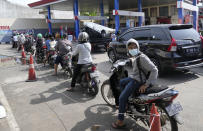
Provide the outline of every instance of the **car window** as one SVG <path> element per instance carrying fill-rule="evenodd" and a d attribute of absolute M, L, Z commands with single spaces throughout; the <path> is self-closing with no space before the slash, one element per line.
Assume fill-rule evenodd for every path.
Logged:
<path fill-rule="evenodd" d="M 133 38 L 134 32 L 135 31 L 131 31 L 127 33 L 126 33 L 119 38 L 123 41 L 127 41 L 131 38 Z"/>
<path fill-rule="evenodd" d="M 186 29 L 181 29 L 183 28 L 179 29 L 170 29 L 170 32 L 173 38 L 175 38 L 177 40 L 191 39 L 195 40 L 199 40 L 200 38 L 200 36 L 196 30 L 192 28 Z"/>
<path fill-rule="evenodd" d="M 153 36 L 149 39 L 152 40 L 167 40 L 167 37 L 164 31 L 160 28 L 152 28 L 151 31 L 151 36 Z"/>
<path fill-rule="evenodd" d="M 136 30 L 134 33 L 133 39 L 134 38 L 136 40 L 149 40 L 151 36 L 151 31 L 148 29 L 144 30 Z"/>

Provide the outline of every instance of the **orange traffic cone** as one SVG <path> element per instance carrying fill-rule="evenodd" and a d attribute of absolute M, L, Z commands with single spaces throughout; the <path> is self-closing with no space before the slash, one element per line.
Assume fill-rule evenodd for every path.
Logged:
<path fill-rule="evenodd" d="M 154 103 L 153 102 L 152 107 L 150 113 L 150 131 L 161 131 L 161 127 L 160 116 L 158 112 L 157 113 L 157 108 L 156 108 Z"/>
<path fill-rule="evenodd" d="M 23 45 L 21 45 L 22 51 L 22 56 L 21 61 L 22 59 L 22 64 L 25 65 L 26 63 L 26 57 Z"/>
<path fill-rule="evenodd" d="M 30 54 L 30 63 L 29 70 L 29 74 L 27 82 L 37 81 L 36 80 L 36 76 L 34 67 L 33 58 L 32 54 Z"/>

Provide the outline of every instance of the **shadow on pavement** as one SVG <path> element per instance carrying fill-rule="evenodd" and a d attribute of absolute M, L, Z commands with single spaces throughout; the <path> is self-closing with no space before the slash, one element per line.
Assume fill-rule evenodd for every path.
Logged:
<path fill-rule="evenodd" d="M 34 94 L 32 95 L 37 95 L 40 97 L 32 99 L 30 102 L 30 104 L 38 104 L 51 101 L 58 99 L 61 99 L 63 105 L 65 105 L 73 103 L 82 103 L 89 100 L 93 99 L 95 97 L 90 97 L 86 92 L 77 86 L 75 88 L 74 92 L 69 92 L 65 90 L 67 86 L 68 84 L 69 86 L 69 82 L 65 82 L 58 85 L 48 89 L 47 91 L 42 92 L 38 94 Z"/>
<path fill-rule="evenodd" d="M 199 78 L 199 77 L 198 75 L 191 72 L 186 73 L 179 71 L 172 71 L 170 72 L 169 72 L 164 76 L 158 79 L 158 82 L 165 85 L 170 85 L 179 84 L 191 81 Z"/>
<path fill-rule="evenodd" d="M 106 131 L 104 130 L 117 131 L 111 127 L 111 122 L 112 124 L 115 120 L 116 121 L 117 116 L 113 116 L 112 113 L 116 111 L 115 110 L 108 106 L 103 104 L 97 104 L 99 105 L 94 105 L 87 108 L 84 113 L 85 113 L 86 118 L 82 121 L 78 122 L 70 131 L 80 131 L 85 130 L 98 131 Z M 133 130 L 140 131 L 147 131 L 146 129 L 135 123 L 136 122 L 132 120 L 128 118 L 124 120 L 127 125 L 126 129 L 120 130 L 121 131 L 128 131 L 130 130 L 135 131 Z"/>

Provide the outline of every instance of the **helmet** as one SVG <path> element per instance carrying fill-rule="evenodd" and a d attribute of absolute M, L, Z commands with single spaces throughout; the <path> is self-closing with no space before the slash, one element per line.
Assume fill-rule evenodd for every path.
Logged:
<path fill-rule="evenodd" d="M 37 36 L 37 38 L 42 38 L 43 37 L 41 33 L 38 33 Z"/>
<path fill-rule="evenodd" d="M 78 41 L 82 43 L 90 41 L 89 40 L 89 36 L 86 32 L 82 32 L 79 34 Z"/>

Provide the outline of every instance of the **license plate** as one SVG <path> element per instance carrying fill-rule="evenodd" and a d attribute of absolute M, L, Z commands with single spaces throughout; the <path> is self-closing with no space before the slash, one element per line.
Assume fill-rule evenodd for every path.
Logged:
<path fill-rule="evenodd" d="M 168 112 L 169 116 L 173 116 L 177 114 L 183 110 L 182 106 L 181 106 L 180 102 L 176 102 L 178 103 L 173 103 L 166 107 L 166 111 Z"/>
<path fill-rule="evenodd" d="M 99 73 L 97 72 L 92 72 L 94 73 L 90 73 L 90 77 L 92 78 L 99 77 Z"/>
<path fill-rule="evenodd" d="M 199 49 L 197 48 L 188 48 L 187 50 L 186 48 L 186 53 L 195 53 L 199 52 Z"/>

